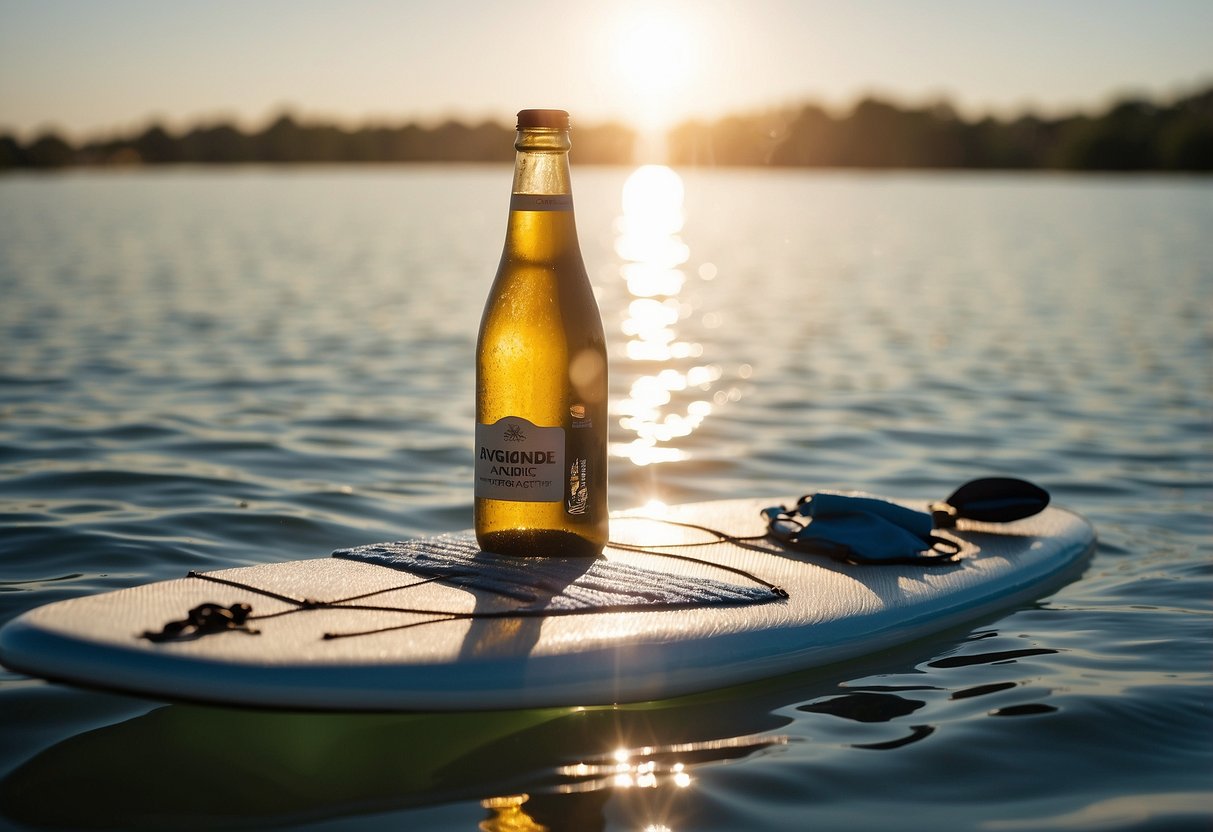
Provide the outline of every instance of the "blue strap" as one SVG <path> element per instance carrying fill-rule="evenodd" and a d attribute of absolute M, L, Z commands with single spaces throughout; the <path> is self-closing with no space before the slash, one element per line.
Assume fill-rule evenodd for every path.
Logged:
<path fill-rule="evenodd" d="M 794 548 L 820 552 L 839 559 L 860 563 L 909 563 L 949 561 L 960 549 L 954 542 L 933 535 L 933 515 L 877 498 L 820 492 L 802 498 L 796 507 L 790 510 L 782 506 L 764 509 L 771 534 L 783 543 Z"/>
<path fill-rule="evenodd" d="M 798 507 L 799 513 L 815 520 L 848 516 L 874 516 L 899 529 L 903 529 L 917 538 L 919 542 L 929 543 L 933 525 L 932 517 L 927 513 L 911 509 L 879 498 L 856 496 L 827 492 L 817 492 L 806 502 L 801 502 Z"/>

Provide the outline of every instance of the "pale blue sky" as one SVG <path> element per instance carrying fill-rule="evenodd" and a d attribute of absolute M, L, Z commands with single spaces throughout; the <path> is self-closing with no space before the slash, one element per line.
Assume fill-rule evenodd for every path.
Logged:
<path fill-rule="evenodd" d="M 946 97 L 968 112 L 1094 108 L 1127 91 L 1163 96 L 1213 83 L 1213 0 L 730 0 L 512 0 L 394 0 L 0 0 L 0 127 L 27 135 L 49 126 L 76 138 L 139 128 L 156 118 L 175 128 L 224 117 L 256 127 L 281 109 L 358 124 L 370 119 L 507 118 L 522 107 L 564 107 L 583 123 L 632 117 L 656 123 L 814 100 L 841 106 L 872 90 L 913 102 Z"/>

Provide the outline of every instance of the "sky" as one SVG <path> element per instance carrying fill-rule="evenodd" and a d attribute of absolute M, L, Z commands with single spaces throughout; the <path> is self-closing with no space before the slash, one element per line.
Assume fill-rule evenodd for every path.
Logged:
<path fill-rule="evenodd" d="M 1094 111 L 1126 93 L 1163 99 L 1213 84 L 1213 0 L 595 0 L 0 0 L 0 129 L 28 138 L 49 129 L 76 140 L 130 133 L 156 121 L 176 130 L 224 119 L 254 129 L 282 112 L 347 124 L 509 120 L 519 108 L 550 107 L 570 110 L 576 124 L 616 120 L 656 129 L 679 121 L 812 102 L 843 109 L 865 94 L 880 94 L 910 105 L 948 100 L 965 115 Z"/>

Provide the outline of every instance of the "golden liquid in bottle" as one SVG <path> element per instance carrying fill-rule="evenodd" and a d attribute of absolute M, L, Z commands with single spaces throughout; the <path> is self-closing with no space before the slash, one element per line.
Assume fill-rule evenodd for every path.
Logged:
<path fill-rule="evenodd" d="M 581 257 L 568 188 L 566 131 L 549 131 L 536 138 L 520 130 L 518 165 L 504 251 L 482 318 L 477 347 L 476 400 L 478 471 L 474 509 L 477 540 L 485 551 L 518 556 L 597 556 L 607 542 L 607 363 L 602 323 Z M 507 441 L 488 448 L 480 441 L 480 429 L 506 419 L 518 425 L 517 435 L 535 435 L 556 427 L 563 435 L 549 431 L 558 464 L 534 469 L 528 456 L 499 457 L 504 467 L 493 467 L 485 454 L 513 452 Z M 513 482 L 504 499 L 483 496 L 482 469 L 524 475 L 493 480 Z M 549 192 L 557 208 L 534 210 Z M 537 480 L 543 481 L 542 499 L 529 499 Z M 552 473 L 559 477 L 559 499 L 553 499 Z M 520 438 L 517 448 L 531 448 Z"/>

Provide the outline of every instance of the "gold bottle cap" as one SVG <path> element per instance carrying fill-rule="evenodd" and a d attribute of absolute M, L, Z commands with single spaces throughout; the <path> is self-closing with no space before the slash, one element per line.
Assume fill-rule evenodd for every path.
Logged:
<path fill-rule="evenodd" d="M 549 109 L 525 109 L 518 112 L 517 116 L 518 120 L 517 129 L 539 128 L 569 129 L 569 113 L 563 110 Z"/>

